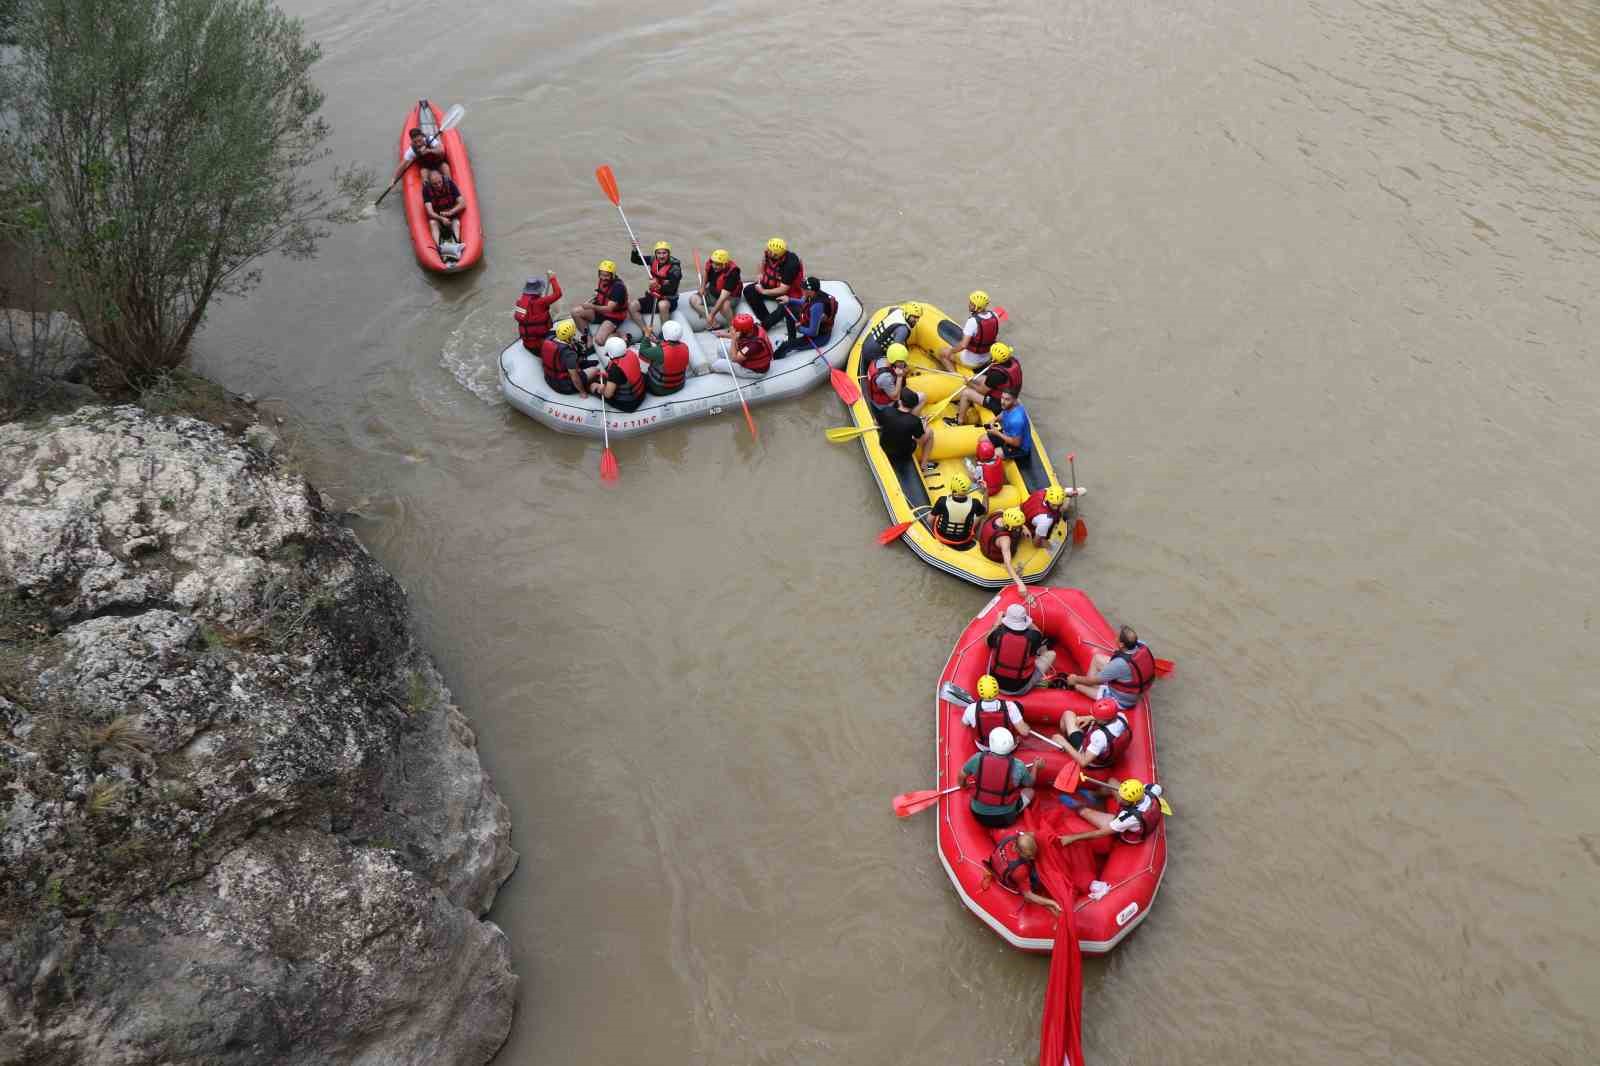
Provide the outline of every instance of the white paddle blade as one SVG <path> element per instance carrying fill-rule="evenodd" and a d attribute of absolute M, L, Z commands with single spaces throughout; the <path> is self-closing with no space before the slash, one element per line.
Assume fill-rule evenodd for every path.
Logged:
<path fill-rule="evenodd" d="M 442 132 L 453 128 L 461 122 L 466 113 L 463 105 L 457 104 L 450 109 L 439 126 L 439 130 Z"/>

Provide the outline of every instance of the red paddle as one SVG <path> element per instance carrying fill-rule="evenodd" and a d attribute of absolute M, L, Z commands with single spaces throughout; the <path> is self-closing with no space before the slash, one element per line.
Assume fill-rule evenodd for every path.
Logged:
<path fill-rule="evenodd" d="M 885 528 L 877 537 L 877 544 L 886 546 L 898 539 L 913 525 L 919 520 L 915 516 L 913 519 Z M 931 508 L 919 507 L 916 511 L 923 511 Z"/>
<path fill-rule="evenodd" d="M 933 806 L 942 796 L 961 790 L 966 787 L 963 783 L 940 790 L 921 790 L 903 793 L 893 798 L 892 805 L 895 814 L 900 818 L 904 818 Z"/>
<path fill-rule="evenodd" d="M 730 374 L 747 423 L 749 431 L 753 440 L 758 436 L 755 425 L 738 379 L 737 368 L 730 353 L 723 352 L 730 366 Z M 696 249 L 693 253 L 701 294 L 702 305 L 707 307 L 709 316 L 709 306 L 706 301 L 701 260 Z M 723 347 L 719 338 L 719 349 Z"/>
<path fill-rule="evenodd" d="M 1072 539 L 1075 546 L 1080 546 L 1085 543 L 1088 535 L 1086 525 L 1081 517 L 1076 519 L 1072 533 Z M 1075 452 L 1068 455 L 1069 469 L 1072 483 L 1076 488 L 1077 482 L 1075 471 Z"/>
<path fill-rule="evenodd" d="M 996 306 L 993 311 L 1000 322 L 1005 322 L 1009 320 L 1009 315 L 1007 311 L 1004 307 Z"/>
<path fill-rule="evenodd" d="M 1081 766 L 1074 760 L 1069 760 L 1055 779 L 1053 785 L 1059 792 L 1070 793 L 1076 790 L 1081 777 Z"/>

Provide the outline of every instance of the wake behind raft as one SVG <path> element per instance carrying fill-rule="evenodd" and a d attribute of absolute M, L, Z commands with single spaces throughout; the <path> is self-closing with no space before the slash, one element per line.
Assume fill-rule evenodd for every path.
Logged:
<path fill-rule="evenodd" d="M 1145 919 L 1159 889 L 1166 864 L 1166 819 L 1135 844 L 1103 838 L 1059 847 L 1056 838 L 1094 828 L 1072 810 L 1083 802 L 1115 808 L 1116 795 L 1080 790 L 1064 804 L 1051 784 L 1071 760 L 1040 738 L 1025 738 L 1015 753 L 1027 763 L 1042 757 L 1034 798 L 1016 824 L 1003 830 L 984 827 L 972 815 L 969 790 L 951 792 L 938 801 L 936 844 L 939 857 L 963 904 L 1009 943 L 1025 951 L 1052 954 L 1042 1022 L 1040 1063 L 1044 1066 L 1081 1066 L 1081 953 L 1104 954 L 1115 948 Z M 961 722 L 966 701 L 952 696 L 976 692 L 978 679 L 991 669 L 986 637 L 1009 605 L 1026 602 L 1010 587 L 995 596 L 964 630 L 942 672 L 936 692 L 938 788 L 960 785 L 963 765 L 977 750 L 974 732 Z M 1095 650 L 1115 646 L 1116 632 L 1081 590 L 1035 587 L 1029 616 L 1057 651 L 1057 672 L 1086 673 Z M 1036 870 L 1047 894 L 1063 906 L 1061 916 L 1026 900 L 996 880 L 987 862 L 998 843 L 1021 829 L 1035 833 L 1039 843 Z M 1159 781 L 1148 692 L 1126 716 L 1133 734 L 1112 766 L 1088 774 L 1103 780 Z M 1015 699 L 1031 729 L 1055 735 L 1064 710 L 1088 715 L 1091 700 L 1074 690 L 1038 689 Z"/>

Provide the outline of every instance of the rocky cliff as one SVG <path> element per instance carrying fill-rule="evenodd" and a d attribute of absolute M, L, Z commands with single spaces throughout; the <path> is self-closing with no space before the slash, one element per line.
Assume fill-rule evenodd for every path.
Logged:
<path fill-rule="evenodd" d="M 505 934 L 482 917 L 515 864 L 507 812 L 479 763 L 474 735 L 410 631 L 404 591 L 324 509 L 316 490 L 269 458 L 271 439 L 127 407 L 88 407 L 40 426 L 0 425 L 0 1064 L 486 1063 L 509 1029 L 515 986 Z"/>

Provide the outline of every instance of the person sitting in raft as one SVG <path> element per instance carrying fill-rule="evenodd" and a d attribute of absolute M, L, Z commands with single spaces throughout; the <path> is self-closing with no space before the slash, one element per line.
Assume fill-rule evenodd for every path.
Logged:
<path fill-rule="evenodd" d="M 638 299 L 636 307 L 629 305 L 629 315 L 647 339 L 654 339 L 654 329 L 639 317 L 655 313 L 663 324 L 678 306 L 682 269 L 681 262 L 671 254 L 670 243 L 659 240 L 654 246 L 652 256 L 647 264 L 641 257 L 637 247 L 630 252 L 631 261 L 647 267 L 652 280 L 646 294 Z"/>
<path fill-rule="evenodd" d="M 802 260 L 790 250 L 782 237 L 772 237 L 766 244 L 761 273 L 758 280 L 747 285 L 744 290 L 744 297 L 765 329 L 770 329 L 784 319 L 784 304 L 786 299 L 803 299 L 805 274 Z"/>
<path fill-rule="evenodd" d="M 552 328 L 551 306 L 563 295 L 555 274 L 551 272 L 544 278 L 530 277 L 525 283 L 513 313 L 517 321 L 520 339 L 526 350 L 538 354 L 544 340 Z"/>
<path fill-rule="evenodd" d="M 1012 603 L 986 637 L 986 643 L 990 650 L 990 675 L 995 677 L 1002 693 L 1019 696 L 1028 693 L 1051 671 L 1057 653 L 1047 646 L 1043 633 L 1033 624 L 1027 608 L 1023 604 Z"/>
<path fill-rule="evenodd" d="M 911 460 L 924 458 L 932 438 L 924 420 L 914 412 L 921 403 L 921 397 L 910 388 L 902 388 L 898 395 L 894 409 L 878 413 L 879 431 L 879 445 L 887 458 L 897 467 Z"/>
<path fill-rule="evenodd" d="M 392 180 L 398 180 L 414 159 L 425 183 L 430 173 L 439 172 L 448 181 L 452 177 L 446 155 L 438 143 L 437 134 L 432 141 L 426 139 L 421 128 L 414 127 L 408 131 L 409 146 L 403 155 Z"/>
<path fill-rule="evenodd" d="M 758 326 L 753 316 L 747 313 L 740 313 L 734 317 L 731 331 L 717 331 L 717 336 L 729 338 L 732 363 L 724 356 L 712 361 L 710 367 L 713 372 L 737 375 L 746 378 L 758 378 L 767 373 L 770 368 L 773 356 L 773 348 L 765 329 Z"/>
<path fill-rule="evenodd" d="M 1129 778 L 1119 782 L 1112 780 L 1106 783 L 1116 789 L 1119 801 L 1118 810 L 1113 814 L 1085 805 L 1077 809 L 1076 813 L 1085 820 L 1096 826 L 1095 830 L 1059 836 L 1058 843 L 1063 847 L 1080 840 L 1087 840 L 1115 835 L 1124 843 L 1137 844 L 1154 834 L 1164 815 L 1160 803 L 1163 791 L 1159 784 L 1145 785 L 1137 779 Z"/>
<path fill-rule="evenodd" d="M 712 252 L 703 277 L 704 290 L 690 296 L 690 306 L 705 318 L 708 329 L 714 329 L 719 316 L 731 324 L 735 306 L 741 295 L 742 283 L 740 268 L 725 249 L 717 249 Z M 709 309 L 706 301 L 711 300 Z"/>
<path fill-rule="evenodd" d="M 949 422 L 954 425 L 960 425 L 975 406 L 985 407 L 994 414 L 1001 414 L 1001 393 L 1008 389 L 1020 396 L 1022 384 L 1022 370 L 1019 360 L 1010 346 L 1000 342 L 992 346 L 988 366 L 972 376 L 960 392 L 956 414 Z"/>
<path fill-rule="evenodd" d="M 875 410 L 882 411 L 893 408 L 905 386 L 905 381 L 909 371 L 908 362 L 909 354 L 905 345 L 897 342 L 890 345 L 884 354 L 870 364 L 866 378 L 868 387 L 867 392 L 869 403 Z"/>
<path fill-rule="evenodd" d="M 646 341 L 638 346 L 638 356 L 648 364 L 646 375 L 646 387 L 650 394 L 660 396 L 669 395 L 683 389 L 690 366 L 690 355 L 688 347 L 682 341 L 683 326 L 679 321 L 668 320 L 662 327 L 662 342 Z"/>
<path fill-rule="evenodd" d="M 1006 388 L 1000 392 L 1000 414 L 998 419 L 988 425 L 986 435 L 1005 459 L 1014 460 L 1025 459 L 1031 455 L 1033 445 L 1030 420 L 1024 407 L 1019 403 L 1016 392 Z"/>
<path fill-rule="evenodd" d="M 1083 768 L 1100 770 L 1112 767 L 1124 753 L 1132 739 L 1131 723 L 1115 700 L 1108 698 L 1094 701 L 1090 715 L 1080 716 L 1069 710 L 1063 714 L 1060 724 L 1062 738 L 1068 743 L 1065 752 Z"/>
<path fill-rule="evenodd" d="M 990 515 L 981 522 L 978 532 L 978 545 L 985 557 L 1003 565 L 1020 594 L 1028 596 L 1027 588 L 1016 569 L 1015 560 L 1024 539 L 1025 518 L 1020 508 L 1012 507 Z"/>
<path fill-rule="evenodd" d="M 1061 912 L 1060 904 L 1042 893 L 1043 889 L 1036 872 L 1037 842 L 1034 833 L 1024 831 L 1002 838 L 985 862 L 987 869 L 980 887 L 986 888 L 990 883 L 996 883 L 1006 890 L 1022 896 L 1026 900 L 1049 910 L 1058 916 Z"/>
<path fill-rule="evenodd" d="M 646 381 L 643 365 L 637 352 L 628 348 L 627 342 L 620 336 L 612 336 L 605 342 L 603 368 L 590 386 L 590 392 L 617 409 L 629 413 L 636 411 L 643 402 L 647 394 Z"/>
<path fill-rule="evenodd" d="M 969 494 L 973 486 L 967 475 L 956 473 L 948 481 L 948 493 L 935 501 L 929 514 L 930 527 L 936 538 L 946 545 L 959 548 L 969 548 L 976 538 L 979 525 L 985 513 L 985 503 Z"/>
<path fill-rule="evenodd" d="M 1063 682 L 1093 699 L 1113 698 L 1124 711 L 1132 709 L 1153 684 L 1156 676 L 1155 658 L 1150 648 L 1140 640 L 1134 627 L 1123 625 L 1118 634 L 1119 648 L 1110 655 L 1098 652 L 1092 657 L 1089 672 L 1083 675 L 1067 674 Z"/>
<path fill-rule="evenodd" d="M 541 345 L 540 356 L 546 383 L 552 390 L 565 395 L 585 394 L 590 390 L 586 371 L 592 366 L 576 343 L 578 332 L 574 321 L 567 319 L 557 324 L 553 333 L 547 336 Z"/>
<path fill-rule="evenodd" d="M 1032 799 L 1035 776 L 1044 760 L 1037 758 L 1030 764 L 1024 764 L 1012 754 L 1016 743 L 1010 731 L 998 726 L 990 732 L 987 750 L 977 752 L 966 761 L 961 769 L 962 781 L 975 786 L 969 809 L 980 824 L 993 828 L 1005 828 L 1014 823 Z"/>
<path fill-rule="evenodd" d="M 628 296 L 626 286 L 616 274 L 617 264 L 608 258 L 598 263 L 596 289 L 591 301 L 579 305 L 573 312 L 573 319 L 585 336 L 585 347 L 592 348 L 603 345 L 628 317 Z M 598 326 L 591 338 L 589 328 L 597 322 Z"/>
<path fill-rule="evenodd" d="M 970 370 L 978 370 L 989 362 L 989 353 L 997 338 L 1000 324 L 998 316 L 989 309 L 989 296 L 984 290 L 975 290 L 969 296 L 969 317 L 964 326 L 962 340 L 954 346 L 946 345 L 934 354 L 944 369 L 954 371 L 954 360 L 959 357 L 963 366 Z"/>
<path fill-rule="evenodd" d="M 924 312 L 922 305 L 913 300 L 890 310 L 868 332 L 863 342 L 862 352 L 864 361 L 878 360 L 895 344 L 909 346 L 911 334 Z"/>
<path fill-rule="evenodd" d="M 796 350 L 818 352 L 830 339 L 838 308 L 838 300 L 823 290 L 820 278 L 812 277 L 806 280 L 806 294 L 803 299 L 789 302 L 790 335 L 775 351 L 774 358 L 782 358 Z"/>
<path fill-rule="evenodd" d="M 1067 490 L 1061 486 L 1052 484 L 1045 488 L 1034 491 L 1020 505 L 1026 521 L 1026 527 L 1036 547 L 1043 547 L 1047 542 L 1057 522 L 1063 521 L 1067 499 L 1076 494 L 1076 490 Z"/>
<path fill-rule="evenodd" d="M 465 210 L 466 204 L 459 188 L 438 170 L 430 170 L 422 188 L 422 197 L 435 250 L 443 253 L 440 247 L 442 231 L 450 233 L 450 243 L 460 243 L 460 219 Z"/>
<path fill-rule="evenodd" d="M 1006 486 L 1006 478 L 1004 468 L 1004 458 L 999 455 L 992 441 L 985 437 L 978 439 L 973 465 L 975 474 L 982 480 L 985 495 L 991 498 Z"/>
<path fill-rule="evenodd" d="M 1001 699 L 999 684 L 994 676 L 985 674 L 977 683 L 977 699 L 967 705 L 963 712 L 962 723 L 975 732 L 975 743 L 979 751 L 988 751 L 986 741 L 995 728 L 1006 728 L 1019 736 L 1028 736 L 1032 732 L 1023 717 L 1021 706 L 1014 701 Z"/>

